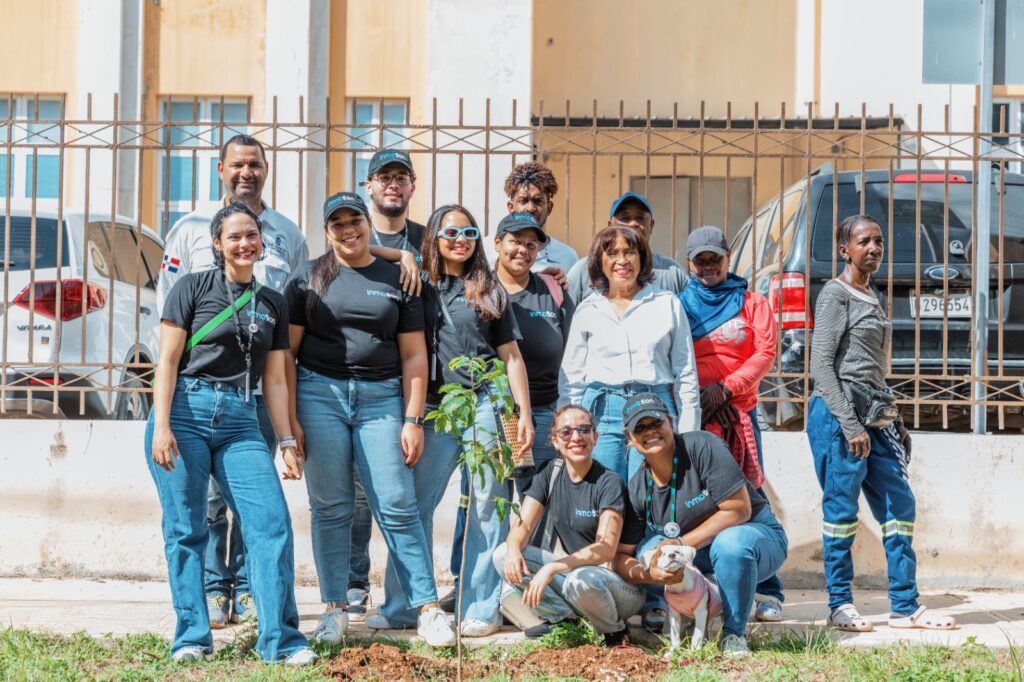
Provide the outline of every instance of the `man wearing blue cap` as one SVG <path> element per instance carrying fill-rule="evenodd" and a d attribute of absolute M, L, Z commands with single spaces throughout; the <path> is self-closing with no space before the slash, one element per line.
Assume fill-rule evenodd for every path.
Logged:
<path fill-rule="evenodd" d="M 631 191 L 623 194 L 614 201 L 611 208 L 608 226 L 626 227 L 636 230 L 649 244 L 655 221 L 650 204 L 644 196 Z M 653 285 L 677 294 L 685 288 L 689 277 L 687 270 L 674 260 L 652 250 L 653 254 Z M 588 258 L 583 258 L 572 267 L 567 276 L 569 297 L 577 304 L 593 291 L 588 277 Z"/>

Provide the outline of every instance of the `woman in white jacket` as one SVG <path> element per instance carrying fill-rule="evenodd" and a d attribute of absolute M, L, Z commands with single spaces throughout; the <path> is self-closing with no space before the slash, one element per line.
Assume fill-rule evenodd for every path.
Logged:
<path fill-rule="evenodd" d="M 589 410 L 596 418 L 599 437 L 592 457 L 625 480 L 638 469 L 642 461 L 638 455 L 628 456 L 621 411 L 629 397 L 638 393 L 653 392 L 671 409 L 677 433 L 700 429 L 699 390 L 691 335 L 685 311 L 675 294 L 651 285 L 653 257 L 649 246 L 634 229 L 616 226 L 605 229 L 596 236 L 589 255 L 589 276 L 596 293 L 581 301 L 573 318 L 560 373 L 560 404 L 578 404 Z"/>

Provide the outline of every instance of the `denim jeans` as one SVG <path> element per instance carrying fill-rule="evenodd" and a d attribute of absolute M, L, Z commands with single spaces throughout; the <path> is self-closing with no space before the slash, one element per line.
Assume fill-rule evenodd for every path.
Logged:
<path fill-rule="evenodd" d="M 177 443 L 180 457 L 171 473 L 157 466 L 152 459 L 153 416 L 151 412 L 144 441 L 147 461 L 163 509 L 162 525 L 172 598 L 177 620 L 172 652 L 191 645 L 211 652 L 213 647 L 203 582 L 203 555 L 208 542 L 207 511 L 207 489 L 211 475 L 216 481 L 229 507 L 243 522 L 242 531 L 251 561 L 250 572 L 258 623 L 257 653 L 266 661 L 279 661 L 308 644 L 298 629 L 299 619 L 295 601 L 293 539 L 290 518 L 277 471 L 263 439 L 259 436 L 255 400 L 245 401 L 240 389 L 189 377 L 179 377 L 170 410 L 170 427 Z"/>
<path fill-rule="evenodd" d="M 397 567 L 398 578 L 413 608 L 437 600 L 430 550 L 419 515 L 412 471 L 405 464 L 400 441 L 403 409 L 401 378 L 373 381 L 332 379 L 299 365 L 297 369 L 297 391 L 302 397 L 297 403 L 297 417 L 305 433 L 306 483 L 310 501 L 313 550 L 323 602 L 346 602 L 347 598 L 354 502 L 354 471 L 363 483 L 368 503 L 385 539 L 390 555 L 401 557 Z"/>
<path fill-rule="evenodd" d="M 784 596 L 782 580 L 775 574 L 758 584 L 756 590 L 756 595 L 773 598 L 779 601 L 780 604 L 784 602 Z M 762 472 L 764 471 L 764 463 L 762 439 L 761 431 L 757 415 L 756 405 L 748 414 L 752 424 L 757 450 L 757 459 Z M 767 500 L 767 495 L 764 494 L 762 488 L 757 491 Z"/>
<path fill-rule="evenodd" d="M 551 442 L 551 431 L 554 414 L 556 407 L 556 402 L 545 405 L 534 406 L 532 410 L 535 429 L 535 437 L 532 451 L 535 464 L 538 469 L 544 462 L 555 459 L 559 454 Z"/>
<path fill-rule="evenodd" d="M 353 480 L 355 493 L 351 540 L 350 567 L 348 582 L 348 589 L 358 588 L 369 591 L 369 579 L 370 565 L 369 547 L 372 531 L 372 516 L 363 487 L 357 474 Z"/>
<path fill-rule="evenodd" d="M 496 624 L 500 623 L 499 605 L 500 578 L 491 565 L 491 554 L 508 534 L 508 519 L 499 522 L 495 507 L 495 497 L 509 497 L 509 484 L 505 481 L 497 481 L 489 474 L 474 481 L 473 503 L 468 520 L 468 530 L 465 535 L 467 566 L 463 572 L 462 615 L 464 619 L 474 618 Z M 423 457 L 414 469 L 416 497 L 420 502 L 420 512 L 426 534 L 432 548 L 433 518 L 461 454 L 459 441 L 472 438 L 472 429 L 457 435 L 438 432 L 431 421 L 425 425 L 425 443 Z M 396 562 L 393 555 L 389 555 L 385 581 L 385 602 L 379 610 L 393 625 L 407 625 L 416 623 L 416 615 L 396 579 Z M 498 428 L 493 408 L 487 395 L 481 395 L 477 402 L 476 425 L 479 437 L 490 447 Z"/>
<path fill-rule="evenodd" d="M 211 477 L 208 490 L 207 506 L 207 519 L 209 527 L 209 538 L 204 558 L 204 570 L 205 590 L 207 594 L 219 594 L 237 599 L 241 596 L 249 593 L 249 584 L 245 558 L 245 548 L 239 519 L 234 516 L 229 524 L 228 507 L 215 480 Z M 272 457 L 276 453 L 278 442 L 262 395 L 255 395 L 256 409 L 259 430 Z"/>
<path fill-rule="evenodd" d="M 765 506 L 755 517 L 745 523 L 729 527 L 718 534 L 707 547 L 698 550 L 694 563 L 703 573 L 715 575 L 722 601 L 723 613 L 723 635 L 745 636 L 747 622 L 754 599 L 756 586 L 778 571 L 784 562 L 788 551 L 788 540 L 784 530 L 769 507 Z M 660 535 L 651 535 L 638 546 L 636 552 L 637 557 L 666 539 Z"/>
<path fill-rule="evenodd" d="M 631 395 L 646 392 L 653 392 L 663 400 L 667 408 L 675 430 L 678 419 L 678 410 L 671 385 L 650 385 L 632 382 L 620 385 L 608 385 L 594 382 L 585 390 L 581 402 L 582 406 L 590 411 L 595 417 L 599 438 L 593 450 L 593 459 L 615 472 L 627 483 L 632 476 L 642 465 L 643 459 L 637 451 L 627 445 L 622 414 L 624 405 Z"/>
<path fill-rule="evenodd" d="M 541 602 L 534 609 L 528 609 L 520 603 L 523 589 L 503 582 L 502 603 L 513 619 L 521 612 L 555 623 L 576 614 L 590 622 L 599 634 L 619 632 L 626 627 L 625 621 L 637 613 L 644 602 L 644 592 L 640 586 L 627 583 L 613 571 L 603 566 L 583 566 L 564 573 L 556 574 L 542 593 Z M 544 565 L 557 560 L 559 556 L 533 546 L 526 546 L 522 553 L 531 574 L 535 575 Z M 493 554 L 492 563 L 499 575 L 503 575 L 507 544 L 502 543 Z"/>

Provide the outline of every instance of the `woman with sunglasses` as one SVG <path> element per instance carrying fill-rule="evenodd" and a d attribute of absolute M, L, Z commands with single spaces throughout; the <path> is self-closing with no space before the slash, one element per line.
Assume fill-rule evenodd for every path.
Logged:
<path fill-rule="evenodd" d="M 423 309 L 420 299 L 402 292 L 398 270 L 371 254 L 369 213 L 362 198 L 344 191 L 329 198 L 324 207 L 324 228 L 331 249 L 296 273 L 285 288 L 290 310 L 290 344 L 297 361 L 297 399 L 293 405 L 294 432 L 304 434 L 314 556 L 325 610 L 313 635 L 315 640 L 338 645 L 348 627 L 347 590 L 351 559 L 350 548 L 355 497 L 354 473 L 358 472 L 369 506 L 391 554 L 401 557 L 396 576 L 416 615 L 417 632 L 430 646 L 451 646 L 455 637 L 437 600 L 431 552 L 419 513 L 413 477 L 423 449 L 422 418 L 426 391 L 427 355 L 423 332 Z"/>
<path fill-rule="evenodd" d="M 493 556 L 494 567 L 504 578 L 502 609 L 529 638 L 539 637 L 550 632 L 554 624 L 577 615 L 587 620 L 610 646 L 620 644 L 627 633 L 626 620 L 638 612 L 644 601 L 644 592 L 639 586 L 629 584 L 606 566 L 615 556 L 622 529 L 625 491 L 621 478 L 591 457 L 597 437 L 593 415 L 583 408 L 569 405 L 559 408 L 555 413 L 550 438 L 561 460 L 545 464 L 536 475 L 521 507 L 521 522 L 509 534 L 508 541 L 497 549 Z M 529 545 L 530 536 L 539 525 L 543 526 L 542 547 Z"/>
<path fill-rule="evenodd" d="M 575 311 L 561 367 L 559 405 L 580 404 L 595 415 L 600 436 L 593 457 L 625 480 L 640 466 L 639 457 L 629 458 L 622 422 L 622 407 L 633 394 L 654 391 L 668 407 L 681 432 L 699 429 L 700 415 L 696 367 L 688 322 L 683 306 L 674 294 L 653 285 L 653 257 L 649 245 L 638 232 L 630 228 L 613 226 L 603 230 L 595 237 L 588 259 L 589 276 L 595 292 L 581 301 Z"/>
<path fill-rule="evenodd" d="M 264 399 L 280 445 L 287 480 L 301 479 L 303 467 L 289 428 L 287 372 L 287 306 L 283 296 L 253 279 L 253 267 L 263 252 L 260 220 L 242 203 L 232 203 L 217 212 L 210 226 L 216 268 L 183 276 L 170 291 L 162 311 L 160 350 L 154 385 L 154 402 L 145 435 L 147 462 L 161 502 L 163 533 L 172 597 L 177 619 L 171 657 L 177 662 L 200 660 L 214 650 L 203 580 L 203 565 L 208 533 L 207 491 L 211 475 L 239 520 L 250 563 L 258 626 L 256 650 L 264 661 L 306 665 L 317 659 L 300 630 L 294 592 L 293 537 L 289 513 L 272 456 L 260 432 L 253 391 L 262 377 Z"/>
<path fill-rule="evenodd" d="M 755 491 L 740 470 L 727 445 L 718 437 L 701 430 L 675 434 L 667 407 L 655 393 L 635 395 L 624 407 L 623 418 L 632 446 L 643 456 L 644 464 L 628 482 L 628 494 L 622 538 L 615 561 L 615 570 L 628 582 L 635 585 L 667 585 L 679 582 L 682 574 L 664 572 L 654 565 L 647 569 L 636 559 L 648 550 L 663 544 L 687 545 L 698 550 L 694 564 L 703 572 L 715 574 L 722 602 L 723 630 L 720 647 L 727 656 L 747 656 L 746 626 L 757 585 L 776 573 L 783 563 L 789 550 L 786 534 L 764 499 Z"/>
<path fill-rule="evenodd" d="M 423 243 L 422 264 L 426 280 L 423 296 L 429 358 L 429 374 L 426 412 L 436 408 L 442 398 L 438 390 L 447 382 L 471 386 L 467 372 L 450 368 L 449 362 L 460 355 L 505 362 L 512 397 L 519 411 L 518 439 L 522 452 L 531 447 L 534 433 L 526 371 L 517 343 L 520 336 L 504 289 L 498 283 L 479 244 L 481 233 L 469 211 L 458 205 L 445 205 L 436 210 L 429 219 Z M 462 636 L 483 637 L 496 631 L 502 618 L 499 612 L 500 580 L 491 565 L 491 554 L 508 534 L 508 519 L 498 520 L 496 498 L 510 496 L 508 482 L 495 479 L 490 473 L 474 477 L 465 539 L 467 564 L 462 569 Z M 425 426 L 423 463 L 414 470 L 415 492 L 428 542 L 432 538 L 433 516 L 461 455 L 460 441 L 473 438 L 473 430 L 460 434 L 441 433 L 431 423 Z M 385 601 L 378 616 L 367 617 L 367 626 L 377 629 L 401 627 L 413 620 L 406 597 L 396 586 L 396 561 L 404 558 L 390 556 L 385 581 Z M 499 389 L 490 385 L 480 388 L 476 411 L 477 437 L 490 441 L 488 434 L 502 433 L 490 396 Z"/>

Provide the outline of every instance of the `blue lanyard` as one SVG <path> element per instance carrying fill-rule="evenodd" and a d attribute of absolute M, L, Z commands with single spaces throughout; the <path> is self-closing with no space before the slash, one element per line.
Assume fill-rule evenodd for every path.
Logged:
<path fill-rule="evenodd" d="M 677 488 L 676 488 L 677 476 L 678 448 L 676 448 L 673 455 L 673 459 L 670 489 L 670 511 L 669 522 L 660 528 L 651 521 L 651 510 L 653 495 L 653 480 L 649 466 L 645 465 L 645 475 L 647 486 L 645 517 L 646 524 L 655 532 L 661 534 L 665 528 L 670 524 L 676 524 L 676 500 Z"/>

